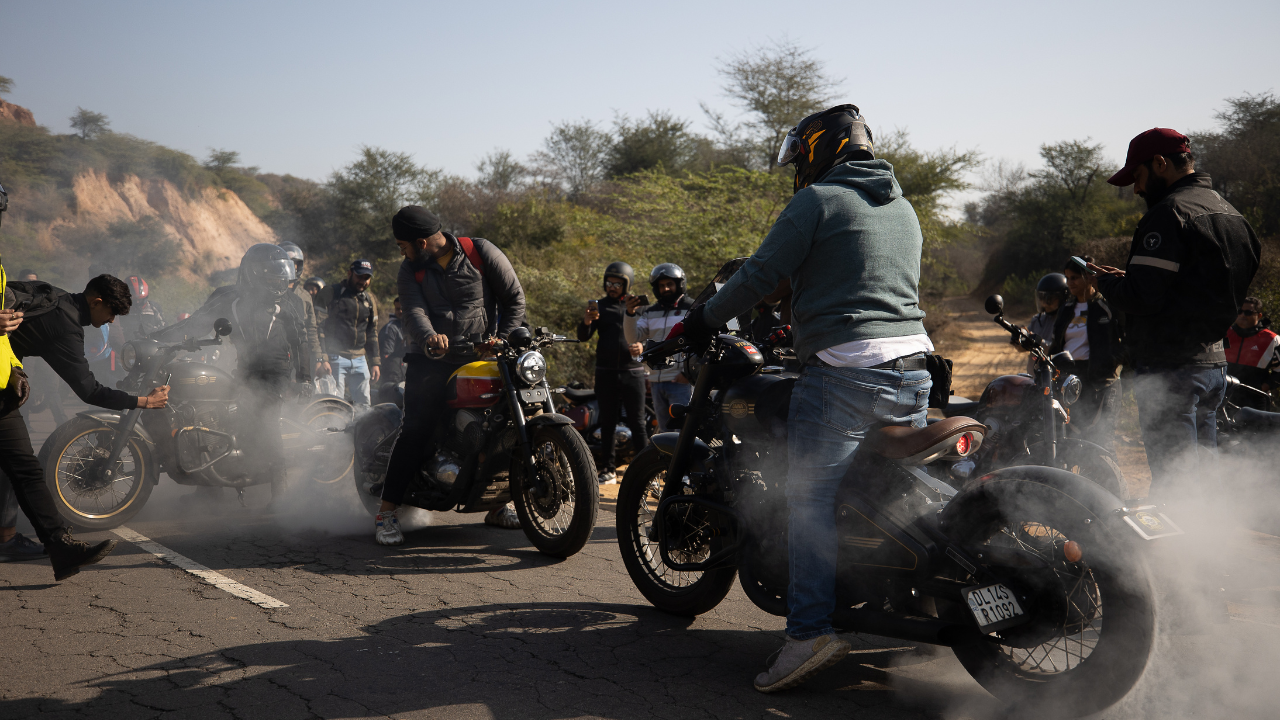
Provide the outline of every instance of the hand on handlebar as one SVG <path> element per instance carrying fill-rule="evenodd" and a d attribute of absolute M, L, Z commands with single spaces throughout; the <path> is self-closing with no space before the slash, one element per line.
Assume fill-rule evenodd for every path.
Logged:
<path fill-rule="evenodd" d="M 162 409 L 166 407 L 168 401 L 169 385 L 163 385 L 153 389 L 148 395 L 139 397 L 138 400 L 138 407 L 144 409 Z"/>
<path fill-rule="evenodd" d="M 449 346 L 448 336 L 438 333 L 427 339 L 426 343 L 428 352 L 433 356 L 438 357 L 442 356 L 447 353 Z"/>

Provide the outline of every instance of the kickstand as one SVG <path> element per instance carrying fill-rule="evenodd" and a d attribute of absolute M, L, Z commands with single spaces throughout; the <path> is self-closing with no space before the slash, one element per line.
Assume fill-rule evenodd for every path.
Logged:
<path fill-rule="evenodd" d="M 239 502 L 242 507 L 247 507 L 247 504 L 245 500 L 245 494 L 243 488 L 236 488 L 237 498 Z"/>

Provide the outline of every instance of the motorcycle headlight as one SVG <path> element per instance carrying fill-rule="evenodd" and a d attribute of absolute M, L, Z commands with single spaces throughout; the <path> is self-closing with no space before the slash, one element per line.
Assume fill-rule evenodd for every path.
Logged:
<path fill-rule="evenodd" d="M 1076 375 L 1069 375 L 1061 382 L 1061 391 L 1063 403 L 1070 406 L 1079 400 L 1082 390 L 1082 382 Z"/>
<path fill-rule="evenodd" d="M 135 367 L 137 363 L 137 348 L 131 343 L 127 343 L 124 347 L 121 353 L 121 364 L 126 371 L 132 371 Z"/>
<path fill-rule="evenodd" d="M 517 360 L 517 373 L 522 380 L 531 385 L 535 385 L 541 382 L 546 376 L 547 364 L 543 355 L 536 351 L 528 351 L 519 356 Z"/>

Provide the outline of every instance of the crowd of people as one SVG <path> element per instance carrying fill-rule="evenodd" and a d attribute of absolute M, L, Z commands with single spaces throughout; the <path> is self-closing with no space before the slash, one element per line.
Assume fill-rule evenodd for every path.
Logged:
<path fill-rule="evenodd" d="M 792 687 L 850 652 L 830 622 L 836 603 L 835 494 L 868 430 L 880 423 L 924 427 L 931 380 L 926 358 L 934 349 L 924 327 L 918 295 L 923 241 L 917 216 L 888 163 L 875 157 L 872 134 L 856 105 L 840 105 L 802 120 L 784 139 L 777 163 L 795 166 L 795 193 L 759 248 L 708 303 L 695 308 L 687 295 L 685 271 L 671 263 L 659 264 L 648 276 L 654 300 L 635 292 L 634 270 L 623 261 L 603 269 L 603 296 L 588 303 L 576 333 L 581 341 L 596 337 L 595 381 L 603 443 L 598 482 L 616 483 L 616 427 L 622 422 L 639 448 L 646 444 L 646 380 L 659 426 L 666 429 L 671 405 L 689 402 L 691 384 L 681 365 L 647 369 L 639 360 L 645 342 L 683 333 L 695 348 L 732 320 L 749 317 L 750 332 L 767 332 L 785 320 L 793 325 L 799 372 L 788 415 L 789 582 L 786 645 L 754 684 L 763 693 Z M 492 242 L 450 235 L 429 209 L 407 205 L 388 222 L 402 255 L 392 319 L 379 328 L 379 304 L 368 290 L 374 267 L 357 259 L 339 283 L 300 279 L 305 257 L 297 246 L 254 245 L 241 262 L 237 284 L 217 290 L 193 316 L 155 332 L 147 325 L 163 318 L 140 277 L 93 276 L 83 293 L 69 294 L 33 279 L 10 284 L 0 316 L 0 463 L 61 580 L 110 553 L 114 540 L 91 546 L 75 540 L 57 515 L 18 410 L 25 389 L 21 360 L 38 354 L 88 403 L 112 409 L 165 407 L 167 386 L 140 398 L 100 385 L 90 370 L 111 344 L 112 319 L 133 317 L 134 330 L 167 340 L 206 335 L 215 316 L 232 318 L 238 377 L 250 387 L 259 423 L 275 417 L 288 384 L 331 381 L 357 405 L 368 405 L 376 383 L 403 383 L 404 423 L 391 455 L 375 525 L 376 542 L 393 546 L 405 541 L 396 515 L 410 483 L 431 453 L 450 375 L 474 357 L 456 344 L 458 337 L 504 337 L 525 322 L 524 291 L 507 256 Z M 1132 139 L 1123 168 L 1107 181 L 1133 190 L 1147 202 L 1124 269 L 1075 260 L 1039 286 L 1040 313 L 1031 327 L 1052 353 L 1071 353 L 1070 370 L 1085 383 L 1078 413 L 1089 436 L 1108 446 L 1114 433 L 1123 369 L 1130 370 L 1156 498 L 1166 492 L 1178 469 L 1212 462 L 1216 434 L 1214 416 L 1224 398 L 1228 369 L 1264 389 L 1275 387 L 1278 337 L 1259 323 L 1263 304 L 1248 291 L 1259 265 L 1260 245 L 1248 222 L 1213 190 L 1208 175 L 1198 172 L 1186 136 L 1158 127 Z M 285 489 L 278 434 L 263 426 L 257 436 L 259 465 L 277 495 Z M 0 553 L 17 541 L 10 522 Z"/>

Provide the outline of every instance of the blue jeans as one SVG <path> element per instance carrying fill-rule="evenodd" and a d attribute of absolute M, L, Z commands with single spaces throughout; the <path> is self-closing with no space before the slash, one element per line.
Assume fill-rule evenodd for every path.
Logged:
<path fill-rule="evenodd" d="M 370 374 L 366 357 L 346 358 L 339 355 L 332 355 L 331 362 L 334 378 L 337 384 L 337 393 L 339 397 L 343 396 L 344 390 L 349 384 L 351 400 L 353 405 L 371 405 L 370 388 Z"/>
<path fill-rule="evenodd" d="M 651 383 L 651 395 L 658 426 L 660 432 L 666 432 L 671 419 L 669 409 L 671 404 L 682 404 L 687 406 L 691 402 L 692 385 L 688 383 L 666 382 Z"/>
<path fill-rule="evenodd" d="M 1212 477 L 1203 473 L 1216 454 L 1216 413 L 1224 399 L 1226 388 L 1224 367 L 1189 366 L 1177 368 L 1155 368 L 1139 366 L 1135 368 L 1134 390 L 1147 458 L 1152 477 L 1148 498 L 1168 491 L 1181 472 L 1183 479 Z"/>
<path fill-rule="evenodd" d="M 788 423 L 789 472 L 786 490 L 789 512 L 789 575 L 787 636 L 803 641 L 833 632 L 830 619 L 836 604 L 836 566 L 838 546 L 835 523 L 835 495 L 866 432 L 879 424 L 925 426 L 931 380 L 928 372 L 806 366 L 795 386 L 791 400 Z"/>

